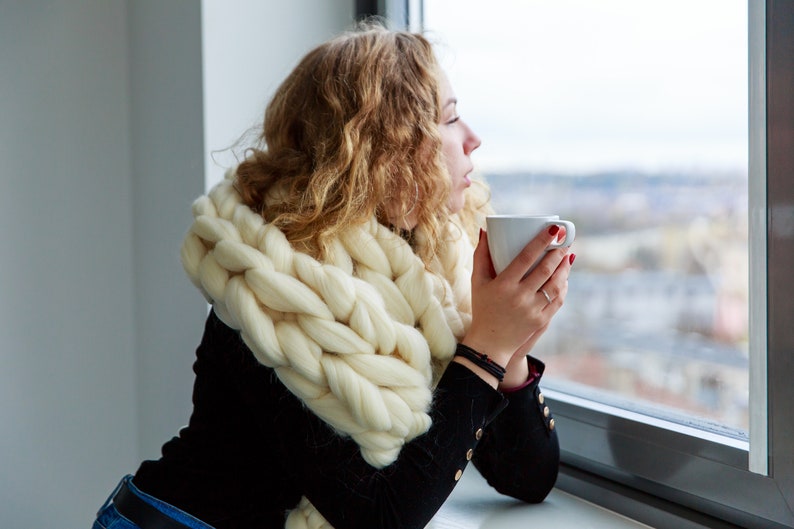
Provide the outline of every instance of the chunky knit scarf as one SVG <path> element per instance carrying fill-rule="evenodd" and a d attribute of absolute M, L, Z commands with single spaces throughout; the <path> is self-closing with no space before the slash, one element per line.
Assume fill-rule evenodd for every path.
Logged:
<path fill-rule="evenodd" d="M 182 259 L 186 272 L 225 323 L 238 331 L 259 362 L 274 369 L 281 382 L 323 421 L 358 444 L 363 458 L 374 467 L 382 468 L 396 460 L 403 444 L 427 431 L 431 423 L 428 413 L 433 389 L 470 322 L 471 241 L 456 222 L 450 222 L 439 254 L 427 268 L 404 239 L 373 219 L 347 232 L 332 243 L 330 255 L 323 262 L 294 250 L 282 232 L 244 204 L 234 186 L 234 171 L 229 171 L 223 181 L 193 203 L 194 222 L 182 246 Z M 332 528 L 304 497 L 285 523 L 288 529 Z M 417 244 L 421 244 L 422 233 L 416 233 Z"/>

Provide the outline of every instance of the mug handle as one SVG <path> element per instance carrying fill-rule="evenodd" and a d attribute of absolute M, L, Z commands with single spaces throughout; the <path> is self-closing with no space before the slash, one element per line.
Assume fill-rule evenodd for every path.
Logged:
<path fill-rule="evenodd" d="M 555 220 L 548 223 L 547 222 L 547 226 L 556 225 L 561 225 L 565 227 L 566 233 L 565 239 L 558 243 L 553 243 L 549 245 L 549 249 L 553 249 L 572 245 L 574 241 L 575 237 L 575 226 L 572 221 L 562 220 Z"/>

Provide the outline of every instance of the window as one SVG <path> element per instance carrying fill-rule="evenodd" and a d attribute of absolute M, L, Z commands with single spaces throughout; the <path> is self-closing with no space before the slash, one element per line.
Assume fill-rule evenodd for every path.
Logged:
<path fill-rule="evenodd" d="M 713 422 L 740 440 L 746 440 L 749 427 L 748 341 L 747 10 L 743 0 L 637 2 L 632 0 L 513 2 L 510 16 L 478 1 L 434 0 L 425 2 L 424 22 L 431 35 L 436 28 L 450 48 L 439 46 L 466 118 L 485 142 L 474 158 L 492 189 L 492 202 L 497 213 L 556 213 L 577 223 L 577 261 L 566 304 L 536 350 L 548 365 L 547 387 L 656 416 L 682 416 Z M 712 16 L 718 5 L 722 16 Z"/>
<path fill-rule="evenodd" d="M 794 417 L 786 411 L 794 396 L 794 330 L 789 321 L 794 310 L 790 265 L 794 260 L 794 160 L 786 130 L 794 130 L 794 106 L 789 94 L 794 81 L 794 4 L 783 0 L 652 2 L 424 0 L 404 3 L 413 27 L 422 26 L 436 41 L 461 103 L 461 111 L 485 142 L 475 157 L 492 188 L 497 209 L 559 213 L 577 221 L 577 261 L 568 301 L 540 355 L 549 362 L 548 386 L 559 425 L 564 463 L 560 486 L 656 526 L 673 516 L 709 525 L 720 519 L 752 528 L 794 526 Z M 544 33 L 544 42 L 527 47 L 513 41 Z M 517 197 L 523 186 L 527 191 L 520 206 L 502 196 Z M 719 40 L 722 28 L 732 31 L 730 40 Z"/>

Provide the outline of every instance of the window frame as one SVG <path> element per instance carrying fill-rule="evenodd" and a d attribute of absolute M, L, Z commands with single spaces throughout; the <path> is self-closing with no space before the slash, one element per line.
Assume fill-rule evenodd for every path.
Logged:
<path fill-rule="evenodd" d="M 577 404 L 560 394 L 549 395 L 559 426 L 563 462 L 559 487 L 650 524 L 663 524 L 672 517 L 713 527 L 721 521 L 750 528 L 794 527 L 794 512 L 788 498 L 794 498 L 794 420 L 786 405 L 794 399 L 794 335 L 789 317 L 794 313 L 794 290 L 790 281 L 790 263 L 794 261 L 794 207 L 789 201 L 794 195 L 794 157 L 790 149 L 791 133 L 794 128 L 794 107 L 789 94 L 794 82 L 794 3 L 783 0 L 748 1 L 750 32 L 750 124 L 751 190 L 763 194 L 750 206 L 751 233 L 765 233 L 765 239 L 751 236 L 751 325 L 753 329 L 751 364 L 751 423 L 750 446 L 761 450 L 746 450 L 624 417 L 616 413 Z M 637 508 L 637 504 L 662 505 L 656 508 Z M 628 508 L 623 505 L 627 497 L 635 498 Z"/>
<path fill-rule="evenodd" d="M 789 95 L 794 82 L 794 2 L 783 0 L 748 0 L 750 91 L 749 141 L 750 155 L 751 351 L 751 413 L 750 450 L 699 435 L 693 435 L 685 428 L 670 428 L 636 418 L 631 413 L 546 390 L 548 399 L 557 419 L 562 458 L 559 488 L 651 525 L 686 527 L 742 527 L 770 529 L 794 526 L 794 493 L 794 424 L 788 405 L 794 398 L 794 327 L 789 320 L 794 313 L 794 284 L 789 280 L 791 264 L 794 260 L 794 202 L 794 156 L 790 147 L 794 125 L 794 102 Z M 423 0 L 386 0 L 381 15 L 401 13 L 397 24 L 414 29 L 421 28 Z M 752 236 L 762 232 L 766 237 Z"/>

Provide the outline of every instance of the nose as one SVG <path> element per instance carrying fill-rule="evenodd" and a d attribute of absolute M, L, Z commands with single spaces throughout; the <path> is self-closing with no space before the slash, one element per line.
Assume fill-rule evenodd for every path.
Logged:
<path fill-rule="evenodd" d="M 481 140 L 473 131 L 468 125 L 464 123 L 465 129 L 464 152 L 467 156 L 481 145 Z"/>

